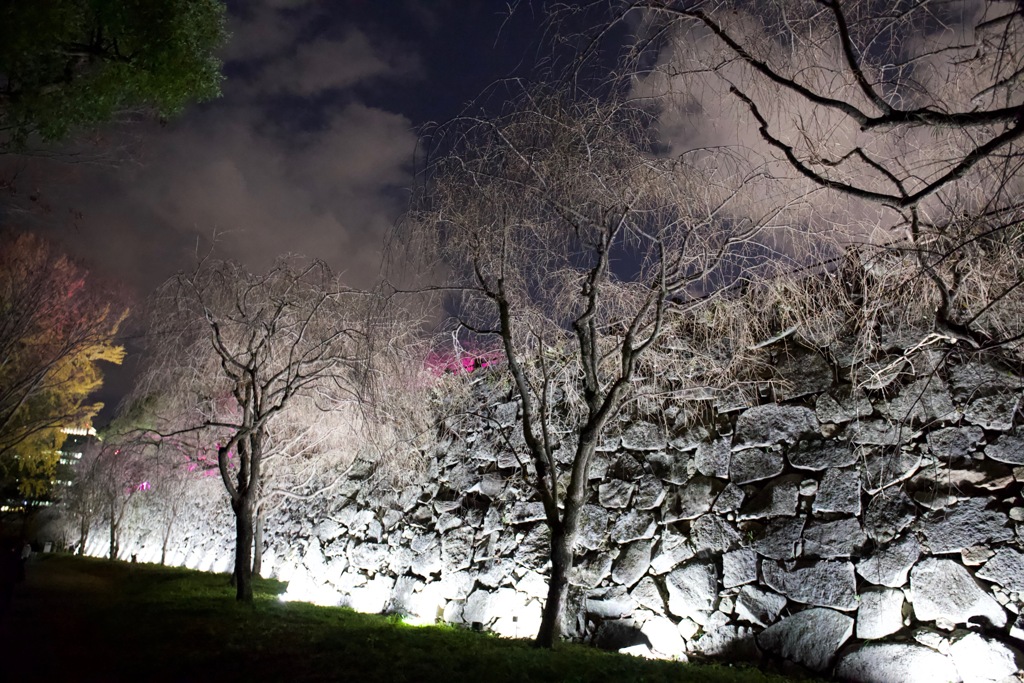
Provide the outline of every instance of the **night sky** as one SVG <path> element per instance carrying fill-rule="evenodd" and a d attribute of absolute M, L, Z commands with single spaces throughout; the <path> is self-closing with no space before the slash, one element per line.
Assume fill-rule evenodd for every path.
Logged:
<path fill-rule="evenodd" d="M 79 144 L 28 157 L 10 155 L 0 160 L 0 177 L 14 179 L 0 205 L 0 220 L 12 228 L 33 231 L 58 242 L 68 253 L 83 260 L 99 278 L 120 285 L 136 310 L 153 287 L 208 253 L 263 269 L 279 254 L 294 253 L 323 258 L 353 286 L 368 287 L 378 278 L 383 238 L 406 206 L 418 136 L 425 125 L 454 117 L 497 79 L 529 75 L 543 49 L 543 15 L 539 7 L 523 1 L 511 14 L 506 3 L 493 0 L 262 0 L 229 3 L 231 39 L 225 51 L 223 97 L 214 102 L 189 108 L 182 117 L 168 122 L 142 121 L 103 129 Z M 102 397 L 111 409 L 126 388 L 136 360 L 130 356 L 123 369 L 111 369 Z"/>

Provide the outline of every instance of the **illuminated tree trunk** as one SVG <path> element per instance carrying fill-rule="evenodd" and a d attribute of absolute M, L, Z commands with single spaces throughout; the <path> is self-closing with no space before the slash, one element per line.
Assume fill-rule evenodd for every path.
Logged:
<path fill-rule="evenodd" d="M 109 528 L 109 559 L 116 560 L 119 552 L 117 535 L 118 525 L 118 520 L 115 509 L 116 507 L 114 500 L 112 498 L 109 505 L 109 513 L 110 517 Z"/>
<path fill-rule="evenodd" d="M 549 519 L 548 524 L 551 531 L 550 560 L 552 564 L 548 595 L 542 613 L 542 620 L 535 643 L 538 647 L 552 648 L 563 635 L 570 574 L 573 568 L 575 545 L 578 533 L 581 510 L 587 501 L 588 491 L 586 484 L 589 478 L 589 471 L 596 445 L 596 436 L 600 430 L 587 429 L 581 435 L 582 443 L 578 446 L 572 469 L 571 479 L 563 501 L 564 509 L 561 514 L 561 518 Z"/>
<path fill-rule="evenodd" d="M 257 577 L 261 576 L 263 541 L 263 533 L 265 518 L 264 506 L 261 504 L 255 518 L 255 525 L 253 549 L 252 576 Z"/>
<path fill-rule="evenodd" d="M 80 519 L 80 523 L 79 534 L 80 538 L 76 555 L 83 556 L 87 541 L 89 536 L 90 526 L 88 519 L 83 515 Z"/>
<path fill-rule="evenodd" d="M 564 524 L 560 523 L 552 526 L 551 531 L 552 535 L 550 553 L 552 565 L 548 588 L 548 594 L 543 608 L 541 625 L 535 643 L 538 647 L 551 648 L 560 639 L 564 630 L 564 615 L 568 591 L 568 579 L 573 566 L 573 551 L 574 539 L 570 539 Z"/>
<path fill-rule="evenodd" d="M 236 483 L 229 488 L 232 505 L 236 518 L 236 540 L 234 572 L 233 576 L 236 589 L 236 599 L 241 602 L 253 602 L 252 580 L 253 572 L 252 556 L 254 535 L 254 520 L 259 509 L 259 499 L 263 436 L 258 427 L 232 443 L 237 448 L 238 468 Z M 256 402 L 251 384 L 243 387 L 238 396 L 246 395 L 252 400 L 240 401 L 246 408 L 246 424 L 252 425 L 253 406 Z M 218 461 L 224 481 L 230 484 L 227 466 L 231 443 L 218 449 Z"/>
<path fill-rule="evenodd" d="M 236 517 L 236 547 L 234 573 L 237 600 L 243 602 L 252 602 L 253 598 L 252 581 L 252 569 L 251 556 L 254 532 L 253 517 L 253 502 L 249 496 L 243 495 L 234 500 L 232 504 Z"/>

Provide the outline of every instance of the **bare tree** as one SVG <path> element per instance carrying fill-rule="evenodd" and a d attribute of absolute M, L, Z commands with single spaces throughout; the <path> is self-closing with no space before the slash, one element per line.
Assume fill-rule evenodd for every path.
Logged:
<path fill-rule="evenodd" d="M 686 158 L 660 158 L 648 111 L 610 99 L 598 100 L 565 89 L 528 91 L 504 116 L 464 118 L 441 130 L 435 141 L 442 154 L 425 167 L 422 197 L 404 224 L 406 245 L 450 274 L 443 288 L 461 325 L 478 335 L 499 339 L 522 406 L 523 470 L 542 500 L 550 532 L 551 576 L 537 643 L 548 648 L 560 638 L 576 541 L 596 447 L 642 378 L 673 375 L 678 390 L 707 382 L 721 388 L 755 372 L 757 354 L 748 350 L 784 320 L 777 309 L 758 300 L 757 290 L 779 259 L 799 265 L 814 241 L 763 216 L 756 220 L 738 216 L 730 207 L 745 179 L 740 177 L 716 178 Z M 665 343 L 678 333 L 686 333 L 685 342 Z M 735 352 L 719 355 L 717 345 Z"/>
<path fill-rule="evenodd" d="M 123 521 L 139 494 L 149 490 L 150 485 L 145 476 L 144 450 L 149 445 L 123 440 L 117 440 L 101 444 L 98 464 L 99 476 L 95 481 L 104 507 L 104 515 L 108 528 L 108 557 L 112 560 L 118 559 L 120 552 L 120 534 Z"/>
<path fill-rule="evenodd" d="M 75 546 L 78 555 L 84 554 L 92 528 L 98 524 L 102 518 L 104 508 L 98 485 L 101 479 L 101 469 L 99 465 L 100 444 L 94 442 L 86 448 L 75 469 L 73 482 L 63 492 L 60 499 L 61 512 L 66 541 L 70 543 L 70 537 L 78 537 Z"/>
<path fill-rule="evenodd" d="M 157 523 L 161 546 L 160 565 L 166 564 L 170 540 L 183 510 L 191 501 L 189 495 L 190 484 L 196 479 L 196 473 L 189 467 L 193 464 L 188 456 L 177 452 L 170 454 L 161 452 L 157 452 L 148 462 L 147 473 L 148 477 L 147 506 L 148 515 Z"/>
<path fill-rule="evenodd" d="M 796 222 L 829 221 L 848 226 L 852 259 L 862 266 L 856 280 L 866 303 L 858 313 L 866 347 L 877 346 L 879 326 L 920 343 L 996 351 L 1018 365 L 1024 360 L 1024 280 L 1021 257 L 1024 174 L 1024 15 L 1018 2 L 930 1 L 886 5 L 862 0 L 775 0 L 753 3 L 737 0 L 607 0 L 563 9 L 563 17 L 582 11 L 600 12 L 590 46 L 625 24 L 638 29 L 622 68 L 636 77 L 633 95 L 657 104 L 661 139 L 673 153 L 701 149 L 709 163 L 738 163 L 764 169 L 763 178 L 747 190 L 765 205 L 804 196 L 800 211 L 790 212 Z"/>
<path fill-rule="evenodd" d="M 172 277 L 158 292 L 152 305 L 148 365 L 136 393 L 141 397 L 157 396 L 159 408 L 153 431 L 160 439 L 194 433 L 201 448 L 196 454 L 209 453 L 216 463 L 236 517 L 235 572 L 238 601 L 252 600 L 252 552 L 255 520 L 268 485 L 280 471 L 273 460 L 282 456 L 289 437 L 284 427 L 292 418 L 310 420 L 310 414 L 289 414 L 302 407 L 326 413 L 358 401 L 367 365 L 367 320 L 372 311 L 371 296 L 344 288 L 323 262 L 304 263 L 288 259 L 277 262 L 266 274 L 252 274 L 236 263 L 207 261 L 193 272 Z M 335 454 L 339 462 L 319 461 L 320 468 L 344 467 L 345 454 Z"/>

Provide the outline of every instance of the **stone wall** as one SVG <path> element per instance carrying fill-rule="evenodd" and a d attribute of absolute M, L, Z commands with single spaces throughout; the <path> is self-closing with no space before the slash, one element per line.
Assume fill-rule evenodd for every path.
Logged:
<path fill-rule="evenodd" d="M 594 468 L 573 581 L 567 627 L 573 638 L 646 656 L 786 660 L 823 674 L 856 681 L 1000 681 L 1019 671 L 1024 643 L 1024 426 L 1020 377 L 980 362 L 949 363 L 934 354 L 863 368 L 855 380 L 807 354 L 779 364 L 780 378 L 753 389 L 749 400 L 720 400 L 696 423 L 677 406 L 622 417 L 620 432 L 604 444 Z M 482 416 L 447 418 L 443 443 L 431 457 L 426 483 L 395 490 L 373 484 L 368 467 L 329 499 L 317 503 L 287 502 L 269 519 L 265 563 L 271 572 L 290 582 L 289 597 L 374 611 L 397 611 L 423 622 L 445 619 L 524 638 L 535 634 L 546 589 L 547 532 L 540 503 L 523 480 L 517 404 L 504 395 L 480 405 Z M 230 562 L 231 527 L 202 531 L 202 521 L 191 521 L 191 550 L 179 551 L 179 558 L 215 557 L 206 568 L 226 569 Z"/>

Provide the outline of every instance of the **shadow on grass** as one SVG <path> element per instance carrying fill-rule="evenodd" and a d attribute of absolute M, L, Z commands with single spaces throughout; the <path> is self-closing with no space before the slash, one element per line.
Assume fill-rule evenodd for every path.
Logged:
<path fill-rule="evenodd" d="M 15 600 L 15 610 L 3 624 L 0 640 L 13 654 L 10 680 L 171 681 L 346 681 L 408 683 L 467 681 L 471 683 L 609 681 L 740 683 L 785 680 L 750 668 L 649 661 L 566 644 L 553 651 L 535 650 L 528 642 L 499 638 L 450 627 L 411 627 L 397 619 L 360 614 L 347 609 L 279 602 L 284 584 L 266 579 L 255 584 L 256 600 L 250 605 L 236 603 L 227 576 L 170 568 L 56 556 L 40 559 L 29 566 L 29 580 Z"/>

